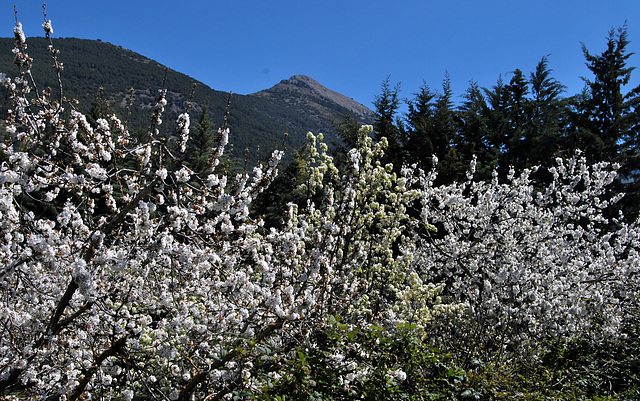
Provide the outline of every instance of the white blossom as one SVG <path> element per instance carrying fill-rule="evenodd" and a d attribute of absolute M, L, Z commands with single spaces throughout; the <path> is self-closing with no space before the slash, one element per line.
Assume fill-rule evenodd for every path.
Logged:
<path fill-rule="evenodd" d="M 20 44 L 25 44 L 26 40 L 26 38 L 22 28 L 22 24 L 20 22 L 16 22 L 16 23 L 13 29 L 14 35 L 16 39 L 17 40 L 18 40 Z"/>
<path fill-rule="evenodd" d="M 182 168 L 176 172 L 176 179 L 180 182 L 188 182 L 191 176 L 191 172 L 188 168 L 184 167 Z"/>
<path fill-rule="evenodd" d="M 190 118 L 188 113 L 183 113 L 179 115 L 176 123 L 179 136 L 180 140 L 179 139 L 180 152 L 185 152 L 187 144 L 189 137 L 189 132 Z"/>
<path fill-rule="evenodd" d="M 42 25 L 42 26 L 44 29 L 46 34 L 51 35 L 53 34 L 52 23 L 51 25 L 51 20 L 46 20 Z"/>
<path fill-rule="evenodd" d="M 162 179 L 162 180 L 166 180 L 168 173 L 168 172 L 166 168 L 162 168 L 157 171 L 156 170 L 156 175 Z"/>

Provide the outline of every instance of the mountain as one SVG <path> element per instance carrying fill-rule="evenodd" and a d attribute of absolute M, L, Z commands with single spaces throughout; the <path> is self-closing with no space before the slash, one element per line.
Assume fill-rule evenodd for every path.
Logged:
<path fill-rule="evenodd" d="M 80 110 L 86 113 L 107 103 L 109 109 L 128 120 L 129 130 L 142 131 L 147 129 L 160 87 L 167 88 L 167 104 L 162 129 L 170 136 L 174 127 L 171 123 L 189 104 L 193 122 L 197 120 L 204 104 L 208 106 L 210 119 L 214 126 L 221 126 L 229 94 L 211 88 L 198 80 L 168 68 L 142 55 L 107 42 L 72 38 L 54 38 L 54 46 L 60 51 L 59 60 L 64 63 L 63 79 L 64 97 L 78 99 Z M 289 150 L 298 148 L 306 142 L 306 132 L 324 133 L 328 142 L 337 139 L 331 122 L 340 119 L 342 114 L 348 114 L 362 124 L 371 124 L 375 118 L 372 111 L 348 97 L 326 88 L 310 77 L 295 75 L 266 90 L 246 95 L 232 94 L 228 120 L 235 156 L 244 158 L 246 148 L 252 156 L 261 148 L 260 158 L 264 158 L 274 146 L 280 146 L 287 132 L 286 146 Z M 51 57 L 47 50 L 48 42 L 42 37 L 27 38 L 28 53 L 34 60 L 32 71 L 41 88 L 58 88 L 57 79 L 51 66 Z M 0 71 L 11 77 L 17 75 L 12 52 L 13 38 L 0 38 Z M 0 92 L 0 116 L 4 116 L 8 107 L 6 94 L 3 88 Z"/>
<path fill-rule="evenodd" d="M 371 110 L 350 98 L 323 86 L 310 77 L 302 75 L 296 75 L 281 82 L 269 89 L 258 92 L 248 96 L 265 100 L 282 110 L 291 109 L 300 110 L 308 121 L 317 127 L 321 127 L 321 132 L 331 131 L 331 127 L 326 124 L 336 117 L 336 113 L 348 114 L 360 121 L 373 121 L 375 115 Z M 288 127 L 295 129 L 295 124 L 284 116 L 278 121 Z"/>

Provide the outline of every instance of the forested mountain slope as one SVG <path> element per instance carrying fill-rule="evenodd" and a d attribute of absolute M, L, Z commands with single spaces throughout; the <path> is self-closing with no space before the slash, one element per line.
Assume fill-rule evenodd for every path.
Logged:
<path fill-rule="evenodd" d="M 63 79 L 64 97 L 78 99 L 80 111 L 89 112 L 91 108 L 105 109 L 105 105 L 123 116 L 127 113 L 127 106 L 131 101 L 129 124 L 131 131 L 145 130 L 149 123 L 152 110 L 157 99 L 158 91 L 163 85 L 167 90 L 167 102 L 165 121 L 173 121 L 186 107 L 195 83 L 196 87 L 191 100 L 192 121 L 196 119 L 204 105 L 208 105 L 209 117 L 215 128 L 222 124 L 228 97 L 227 93 L 215 90 L 191 77 L 170 69 L 137 53 L 106 42 L 72 38 L 54 39 L 54 46 L 60 50 L 59 58 L 64 64 Z M 286 146 L 290 149 L 296 149 L 305 143 L 307 131 L 323 132 L 331 139 L 335 138 L 332 122 L 344 114 L 349 114 L 360 123 L 373 123 L 374 112 L 349 98 L 328 89 L 309 77 L 295 76 L 288 80 L 284 80 L 270 89 L 247 95 L 232 95 L 228 123 L 230 127 L 236 156 L 244 158 L 245 148 L 253 156 L 258 145 L 262 150 L 260 156 L 265 157 L 271 148 L 280 145 L 287 133 Z M 58 88 L 57 80 L 49 61 L 51 57 L 46 50 L 48 44 L 43 37 L 28 38 L 28 53 L 34 60 L 33 73 L 43 87 Z M 17 76 L 17 68 L 13 63 L 13 38 L 0 38 L 0 71 L 10 76 Z M 1 93 L 0 101 L 2 105 L 0 112 L 4 116 L 8 107 L 5 93 Z M 164 130 L 173 130 L 172 124 L 164 124 Z"/>

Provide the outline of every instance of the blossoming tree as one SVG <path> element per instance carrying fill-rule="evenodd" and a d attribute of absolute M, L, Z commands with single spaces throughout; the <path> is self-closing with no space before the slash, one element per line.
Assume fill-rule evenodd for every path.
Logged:
<path fill-rule="evenodd" d="M 540 188 L 530 176 L 537 169 L 527 170 L 517 177 L 511 172 L 506 183 L 499 183 L 496 176 L 489 182 L 474 182 L 470 171 L 468 181 L 436 188 L 422 187 L 423 218 L 437 226 L 440 232 L 420 238 L 418 259 L 427 280 L 448 283 L 446 294 L 457 302 L 465 304 L 464 330 L 455 335 L 468 343 L 483 344 L 485 351 L 524 350 L 537 347 L 541 339 L 583 337 L 599 341 L 620 335 L 623 324 L 635 322 L 639 303 L 640 235 L 638 223 L 627 224 L 621 214 L 614 218 L 608 217 L 622 195 L 610 193 L 607 188 L 615 179 L 617 167 L 604 163 L 589 165 L 579 154 L 568 160 L 556 159 L 556 165 L 549 170 L 553 178 L 547 186 Z M 440 338 L 452 339 L 451 335 Z"/>
<path fill-rule="evenodd" d="M 298 210 L 292 206 L 282 230 L 266 230 L 260 221 L 249 218 L 249 203 L 274 176 L 282 153 L 275 150 L 269 162 L 254 169 L 252 175 L 215 173 L 200 177 L 181 164 L 189 134 L 189 116 L 186 112 L 177 119 L 177 145 L 171 149 L 157 134 L 166 101 L 161 89 L 146 140 L 136 142 L 116 116 L 98 120 L 92 127 L 73 104 L 39 90 L 30 73 L 31 62 L 21 24 L 15 23 L 15 53 L 21 75 L 13 79 L 1 76 L 13 102 L 2 149 L 0 204 L 2 240 L 2 326 L 0 384 L 2 390 L 22 389 L 30 394 L 78 399 L 87 394 L 128 398 L 141 393 L 160 398 L 185 399 L 195 395 L 226 394 L 237 388 L 259 388 L 274 375 L 256 375 L 253 362 L 266 353 L 278 353 L 309 336 L 328 315 L 360 314 L 363 324 L 384 314 L 393 300 L 373 294 L 361 297 L 390 277 L 396 285 L 405 281 L 404 256 L 390 254 L 388 245 L 400 237 L 402 222 L 409 221 L 402 204 L 413 201 L 418 193 L 398 184 L 389 169 L 374 163 L 383 148 L 364 139 L 362 149 L 353 152 L 353 171 L 341 180 L 324 144 L 316 143 L 307 192 L 323 191 L 321 203 Z M 215 156 L 221 156 L 228 139 L 228 130 L 221 129 Z M 54 47 L 50 46 L 57 71 L 63 70 Z M 43 25 L 48 38 L 53 31 L 49 20 Z M 216 157 L 211 160 L 212 172 L 218 166 Z"/>

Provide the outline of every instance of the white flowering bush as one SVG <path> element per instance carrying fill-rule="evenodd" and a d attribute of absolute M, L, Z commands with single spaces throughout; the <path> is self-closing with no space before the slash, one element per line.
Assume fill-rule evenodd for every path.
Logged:
<path fill-rule="evenodd" d="M 410 250 L 413 245 L 403 233 L 412 227 L 404 205 L 413 202 L 420 193 L 407 187 L 405 178 L 396 178 L 389 167 L 375 164 L 382 153 L 382 144 L 373 145 L 363 130 L 361 147 L 353 152 L 351 172 L 340 178 L 325 145 L 310 137 L 312 144 L 309 178 L 304 189 L 320 198 L 300 210 L 292 205 L 283 228 L 266 230 L 261 221 L 248 217 L 251 200 L 274 178 L 282 152 L 275 150 L 270 161 L 253 169 L 253 174 L 228 175 L 215 168 L 228 140 L 228 130 L 222 129 L 208 176 L 199 176 L 181 164 L 189 134 L 189 116 L 183 113 L 177 120 L 177 146 L 171 147 L 159 135 L 167 90 L 161 89 L 146 139 L 136 141 L 115 115 L 97 120 L 94 126 L 70 103 L 39 90 L 30 73 L 31 60 L 21 25 L 15 24 L 16 60 L 21 72 L 17 78 L 1 77 L 14 105 L 4 126 L 0 175 L 0 220 L 1 296 L 0 391 L 22 391 L 32 396 L 77 399 L 94 395 L 101 398 L 130 399 L 140 397 L 177 399 L 217 397 L 249 390 L 259 393 L 263 387 L 278 379 L 279 361 L 290 349 L 322 329 L 328 315 L 350 316 L 363 327 L 375 320 L 393 323 L 396 315 L 409 313 L 398 310 L 395 293 L 415 287 L 424 301 L 441 287 L 425 285 L 411 278 L 410 252 L 391 252 L 392 242 Z M 49 21 L 44 25 L 47 36 L 53 30 Z M 63 68 L 55 57 L 58 73 Z"/>
<path fill-rule="evenodd" d="M 638 223 L 626 224 L 621 214 L 616 218 L 607 218 L 622 195 L 609 193 L 607 187 L 615 179 L 617 167 L 604 163 L 589 165 L 579 154 L 568 160 L 558 159 L 549 172 L 553 176 L 549 185 L 540 188 L 530 177 L 535 170 L 526 170 L 517 177 L 512 171 L 505 183 L 499 183 L 496 175 L 491 182 L 475 182 L 472 175 L 473 167 L 466 182 L 433 188 L 426 184 L 422 191 L 422 218 L 438 227 L 438 233 L 427 232 L 421 239 L 416 260 L 422 266 L 426 280 L 446 283 L 446 296 L 465 305 L 465 312 L 458 321 L 461 326 L 448 327 L 457 333 L 442 334 L 444 342 L 457 338 L 463 342 L 449 344 L 454 347 L 463 347 L 475 344 L 496 356 L 506 350 L 521 351 L 539 346 L 540 339 L 568 339 L 579 336 L 601 341 L 619 336 L 623 323 L 634 322 L 639 300 L 640 234 Z"/>
<path fill-rule="evenodd" d="M 506 183 L 473 181 L 471 168 L 468 182 L 435 187 L 435 175 L 405 166 L 399 175 L 381 161 L 387 141 L 372 143 L 369 127 L 363 127 L 344 171 L 338 171 L 321 137 L 309 134 L 310 148 L 304 182 L 297 191 L 307 195 L 306 205 L 290 205 L 281 228 L 266 228 L 261 220 L 250 216 L 251 201 L 275 178 L 282 151 L 275 151 L 269 161 L 254 168 L 251 174 L 230 175 L 218 166 L 230 133 L 222 128 L 206 175 L 192 171 L 183 164 L 189 138 L 189 109 L 178 117 L 175 143 L 159 137 L 167 90 L 161 88 L 147 136 L 136 140 L 115 114 L 92 123 L 63 97 L 39 89 L 30 72 L 31 63 L 22 26 L 16 22 L 14 54 L 21 74 L 14 78 L 0 76 L 13 105 L 3 126 L 0 163 L 0 393 L 21 396 L 72 399 L 213 399 L 263 395 L 292 383 L 288 374 L 306 372 L 305 387 L 319 386 L 303 363 L 305 354 L 322 361 L 322 371 L 336 373 L 326 390 L 365 397 L 372 388 L 395 393 L 416 386 L 416 372 L 410 355 L 392 346 L 395 336 L 420 351 L 431 329 L 443 332 L 443 341 L 454 338 L 445 324 L 460 324 L 463 338 L 489 338 L 501 347 L 528 347 L 543 335 L 571 337 L 587 329 L 600 336 L 617 336 L 621 323 L 638 305 L 638 225 L 605 218 L 603 212 L 614 200 L 603 200 L 616 171 L 603 164 L 589 166 L 580 158 L 557 162 L 550 187 L 540 189 L 530 182 L 528 171 Z M 59 75 L 63 69 L 52 43 L 49 48 Z M 340 332 L 353 337 L 344 343 L 330 333 Z M 47 38 L 53 31 L 50 20 L 43 24 Z"/>

